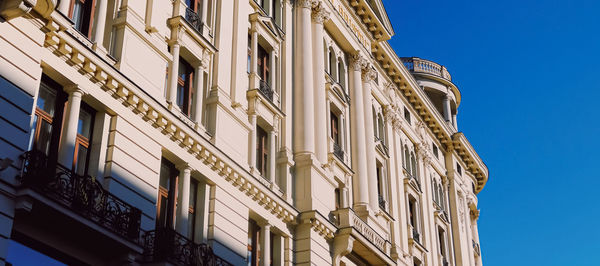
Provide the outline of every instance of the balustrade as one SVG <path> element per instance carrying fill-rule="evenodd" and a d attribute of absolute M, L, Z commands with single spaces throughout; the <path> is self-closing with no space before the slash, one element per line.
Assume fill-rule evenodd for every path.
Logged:
<path fill-rule="evenodd" d="M 451 76 L 445 67 L 436 63 L 432 61 L 422 59 L 414 57 L 404 57 L 400 59 L 408 70 L 414 73 L 424 73 L 429 74 L 451 81 Z"/>
<path fill-rule="evenodd" d="M 264 97 L 271 101 L 273 101 L 273 98 L 274 92 L 266 81 L 260 79 L 259 86 L 259 90 Z"/>

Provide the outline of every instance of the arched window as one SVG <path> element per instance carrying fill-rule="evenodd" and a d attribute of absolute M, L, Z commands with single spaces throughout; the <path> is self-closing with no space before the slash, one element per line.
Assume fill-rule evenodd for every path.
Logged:
<path fill-rule="evenodd" d="M 411 152 L 411 174 L 415 179 L 419 180 L 417 173 L 417 169 L 416 160 L 415 156 L 413 152 Z"/>
<path fill-rule="evenodd" d="M 337 64 L 336 60 L 335 53 L 332 47 L 330 47 L 329 50 L 329 72 L 328 72 L 334 80 L 337 80 L 336 74 L 337 76 L 336 70 Z"/>
<path fill-rule="evenodd" d="M 341 57 L 339 58 L 338 59 L 338 81 L 341 86 L 341 87 L 345 89 L 346 77 L 344 63 Z"/>
<path fill-rule="evenodd" d="M 407 145 L 405 145 L 404 148 L 404 167 L 410 174 L 410 161 L 409 150 Z"/>
<path fill-rule="evenodd" d="M 384 143 L 385 143 L 385 138 L 384 121 L 383 116 L 380 112 L 378 115 L 378 135 L 378 136 L 380 140 Z"/>

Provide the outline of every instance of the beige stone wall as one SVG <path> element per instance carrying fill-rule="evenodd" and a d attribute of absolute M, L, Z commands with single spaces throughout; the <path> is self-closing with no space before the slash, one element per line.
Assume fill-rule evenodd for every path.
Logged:
<path fill-rule="evenodd" d="M 74 86 L 84 102 L 96 111 L 88 174 L 101 182 L 103 188 L 141 211 L 141 233 L 155 229 L 162 157 L 174 163 L 179 171 L 178 182 L 198 181 L 194 242 L 210 244 L 216 254 L 236 265 L 247 265 L 249 221 L 256 221 L 262 233 L 274 235 L 261 241 L 262 255 L 273 252 L 273 265 L 413 265 L 417 260 L 423 265 L 481 265 L 481 256 L 476 253 L 472 243 L 479 243 L 476 221 L 479 214 L 476 195 L 487 181 L 487 169 L 454 122 L 446 122 L 419 85 L 439 89 L 454 86 L 449 80 L 426 80 L 408 70 L 386 41 L 394 34 L 383 18 L 365 1 L 322 0 L 318 1 L 277 1 L 278 11 L 272 11 L 271 0 L 261 8 L 259 1 L 209 1 L 198 12 L 199 27 L 186 15 L 185 1 L 96 1 L 97 11 L 106 6 L 105 28 L 98 28 L 100 17 L 96 18 L 91 37 L 81 35 L 65 16 L 65 6 L 37 6 L 25 14 L 12 5 L 2 6 L 0 25 L 0 126 L 5 133 L 0 140 L 0 159 L 11 158 L 14 164 L 1 172 L 0 259 L 7 258 L 6 246 L 21 220 L 14 217 L 21 189 L 15 178 L 21 168 L 19 155 L 29 148 L 32 119 L 42 73 L 59 83 L 71 96 Z M 176 104 L 178 60 L 186 60 L 193 70 L 192 114 L 186 116 Z M 178 188 L 174 221 L 179 232 L 188 232 L 179 225 L 187 222 L 185 207 L 190 191 Z M 267 170 L 261 173 L 256 164 L 258 127 L 267 132 Z M 269 78 L 262 80 L 257 68 L 259 46 L 269 54 Z M 143 245 L 129 246 L 127 259 L 143 262 Z M 339 144 L 331 134 L 330 112 L 338 117 Z M 58 247 L 63 252 L 88 254 L 83 249 Z M 329 51 L 334 54 L 335 65 L 330 66 Z M 444 239 L 440 242 L 438 229 L 442 228 Z M 443 201 L 436 193 L 441 186 Z"/>

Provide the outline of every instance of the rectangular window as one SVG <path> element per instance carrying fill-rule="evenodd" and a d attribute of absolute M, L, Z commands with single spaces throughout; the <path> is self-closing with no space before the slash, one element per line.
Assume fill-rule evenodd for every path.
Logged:
<path fill-rule="evenodd" d="M 94 117 L 95 113 L 90 107 L 82 103 L 79 116 L 78 123 L 77 135 L 75 145 L 75 151 L 74 155 L 73 168 L 77 174 L 82 175 L 86 174 L 89 162 L 89 152 L 91 148 L 92 134 Z"/>
<path fill-rule="evenodd" d="M 459 175 L 462 175 L 462 168 L 460 164 L 458 163 L 456 163 L 457 173 L 458 171 Z"/>
<path fill-rule="evenodd" d="M 161 164 L 159 182 L 159 192 L 157 204 L 157 228 L 173 228 L 174 223 L 175 203 L 175 196 L 177 184 L 177 171 L 173 163 L 162 157 Z"/>
<path fill-rule="evenodd" d="M 252 39 L 251 35 L 248 35 L 248 39 L 247 56 L 247 72 L 248 74 L 251 73 L 251 66 L 252 48 Z"/>
<path fill-rule="evenodd" d="M 386 204 L 387 204 L 385 196 L 385 187 L 384 172 L 383 166 L 378 163 L 377 166 L 376 172 L 377 176 L 377 181 L 378 197 L 379 205 L 382 210 L 386 210 Z"/>
<path fill-rule="evenodd" d="M 268 164 L 268 135 L 266 131 L 260 127 L 257 127 L 257 146 L 256 155 L 257 157 L 256 166 L 258 170 L 262 176 L 266 176 L 268 167 L 267 162 Z"/>
<path fill-rule="evenodd" d="M 30 149 L 34 149 L 44 153 L 45 154 L 50 157 L 57 157 L 58 145 L 61 129 L 63 112 L 66 95 L 63 93 L 60 85 L 44 75 L 41 82 L 34 115 L 34 120 L 31 135 L 31 145 Z"/>
<path fill-rule="evenodd" d="M 191 108 L 193 96 L 193 78 L 194 72 L 192 66 L 184 60 L 180 58 L 179 65 L 178 73 L 177 92 L 177 104 L 183 113 L 189 116 L 191 115 Z"/>
<path fill-rule="evenodd" d="M 404 111 L 404 117 L 406 121 L 410 124 L 411 122 L 411 116 L 409 111 L 405 106 Z"/>
<path fill-rule="evenodd" d="M 91 38 L 92 28 L 94 15 L 95 5 L 95 0 L 72 0 L 71 5 L 71 10 L 70 17 L 74 24 L 75 28 L 88 38 Z"/>
<path fill-rule="evenodd" d="M 331 136 L 335 144 L 339 145 L 340 143 L 340 138 L 339 123 L 339 119 L 337 115 L 333 112 L 331 112 L 330 115 L 331 132 Z"/>
<path fill-rule="evenodd" d="M 260 228 L 255 221 L 250 219 L 248 227 L 248 233 L 247 254 L 248 266 L 259 266 L 260 250 Z"/>
<path fill-rule="evenodd" d="M 433 152 L 434 156 L 437 158 L 439 158 L 438 149 L 438 147 L 434 144 L 432 142 Z"/>
<path fill-rule="evenodd" d="M 341 196 L 340 189 L 338 188 L 336 188 L 334 192 L 335 194 L 335 209 L 339 209 L 341 206 Z"/>
<path fill-rule="evenodd" d="M 198 183 L 197 181 L 192 179 L 190 186 L 189 204 L 188 227 L 188 235 L 189 239 L 194 240 L 195 233 L 196 229 L 196 207 L 197 197 Z"/>
<path fill-rule="evenodd" d="M 258 60 L 257 65 L 259 77 L 264 81 L 267 82 L 269 81 L 269 54 L 262 46 L 258 45 Z"/>

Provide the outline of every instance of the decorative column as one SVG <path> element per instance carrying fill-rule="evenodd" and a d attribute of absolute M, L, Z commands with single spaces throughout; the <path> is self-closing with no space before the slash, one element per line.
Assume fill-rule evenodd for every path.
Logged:
<path fill-rule="evenodd" d="M 362 69 L 365 64 L 364 58 L 357 54 L 351 57 L 349 61 L 350 86 L 351 102 L 350 108 L 351 114 L 351 140 L 354 145 L 352 145 L 352 167 L 355 171 L 353 178 L 353 201 L 354 209 L 363 215 L 368 211 L 369 199 L 368 186 L 367 149 L 366 151 L 365 132 L 364 128 L 365 124 L 365 115 L 363 99 L 363 92 L 361 76 Z"/>
<path fill-rule="evenodd" d="M 324 28 L 323 23 L 329 19 L 329 12 L 325 10 L 322 3 L 319 3 L 313 10 L 312 14 L 313 46 L 313 61 L 314 73 L 315 73 L 313 86 L 315 91 L 314 95 L 315 99 L 315 119 L 315 146 L 317 159 L 323 164 L 328 164 L 327 148 L 328 146 L 327 137 L 327 118 L 329 114 L 326 111 L 326 99 L 324 53 L 323 45 L 324 35 Z"/>
<path fill-rule="evenodd" d="M 61 136 L 58 157 L 59 158 L 58 162 L 64 166 L 70 169 L 73 167 L 75 148 L 75 144 L 77 136 L 78 126 L 78 121 L 80 112 L 81 100 L 84 92 L 76 85 L 72 85 L 65 88 L 65 91 L 69 94 L 67 106 L 64 119 L 64 125 Z"/>
<path fill-rule="evenodd" d="M 275 129 L 272 129 L 269 133 L 269 140 L 268 138 L 269 144 L 269 167 L 268 176 L 271 183 L 271 188 L 273 188 L 277 186 L 276 181 L 276 143 L 276 133 Z"/>
<path fill-rule="evenodd" d="M 105 50 L 103 46 L 103 42 L 105 30 L 106 17 L 107 11 L 107 0 L 96 0 L 100 2 L 96 4 L 98 5 L 97 13 L 96 26 L 93 39 L 94 43 L 94 49 L 98 49 Z M 67 0 L 63 0 L 61 1 L 65 1 Z"/>
<path fill-rule="evenodd" d="M 454 126 L 456 130 L 458 130 L 457 119 L 457 114 L 453 114 L 452 117 L 452 121 Z"/>
<path fill-rule="evenodd" d="M 249 144 L 250 142 L 249 159 L 249 163 L 251 174 L 252 172 L 253 174 L 256 169 L 256 160 L 257 156 L 256 152 L 257 148 L 257 114 L 253 113 L 249 115 L 249 120 L 251 127 L 250 135 L 250 139 Z"/>
<path fill-rule="evenodd" d="M 189 204 L 190 188 L 191 168 L 188 164 L 184 164 L 178 167 L 180 173 L 179 176 L 178 186 L 177 201 L 176 231 L 183 235 L 187 237 L 188 236 L 189 218 Z"/>
<path fill-rule="evenodd" d="M 265 223 L 265 224 L 261 226 L 260 236 L 261 254 L 260 262 L 261 266 L 270 266 L 270 258 L 271 258 L 270 254 L 271 250 L 270 245 L 271 245 L 270 240 L 270 229 L 271 225 L 267 223 Z"/>
<path fill-rule="evenodd" d="M 172 106 L 176 106 L 177 88 L 178 69 L 179 65 L 180 49 L 180 44 L 176 42 L 171 45 L 172 60 L 169 69 L 168 79 L 169 83 L 168 89 L 169 88 L 167 101 L 170 107 Z"/>
<path fill-rule="evenodd" d="M 276 58 L 276 50 L 272 50 L 270 53 L 269 60 L 269 72 L 270 70 L 269 76 L 269 80 L 266 82 L 269 82 L 269 86 L 274 93 L 276 91 L 277 79 Z"/>
<path fill-rule="evenodd" d="M 448 95 L 446 93 L 443 98 L 443 112 L 444 118 L 446 122 L 450 122 L 451 120 L 451 114 L 450 99 Z"/>
<path fill-rule="evenodd" d="M 257 89 L 259 85 L 259 79 L 260 79 L 257 72 L 258 70 L 258 62 L 257 64 L 258 56 L 258 33 L 254 27 L 255 27 L 253 24 L 251 31 L 251 51 L 250 72 L 250 76 L 249 78 L 250 82 L 249 89 Z"/>
<path fill-rule="evenodd" d="M 371 87 L 371 83 L 375 78 L 377 74 L 370 66 L 364 68 L 362 75 L 363 89 L 363 100 L 365 119 L 364 125 L 366 148 L 366 159 L 368 178 L 369 201 L 372 209 L 375 210 L 379 209 L 378 189 L 377 178 L 377 171 L 375 155 L 375 139 L 372 102 Z"/>
<path fill-rule="evenodd" d="M 195 90 L 195 96 L 193 108 L 195 127 L 197 129 L 204 129 L 202 124 L 203 112 L 204 90 L 204 75 L 205 71 L 204 70 L 208 68 L 209 63 L 210 59 L 209 60 L 210 55 L 205 51 L 203 57 L 203 58 L 200 62 L 200 64 L 196 67 L 195 72 L 194 86 Z"/>
<path fill-rule="evenodd" d="M 295 138 L 294 145 L 295 154 L 310 154 L 314 153 L 314 104 L 313 71 L 312 56 L 311 15 L 312 0 L 296 0 L 297 10 L 297 38 L 295 50 L 295 68 L 296 74 L 294 90 L 294 113 L 296 117 L 294 119 L 294 134 Z"/>

